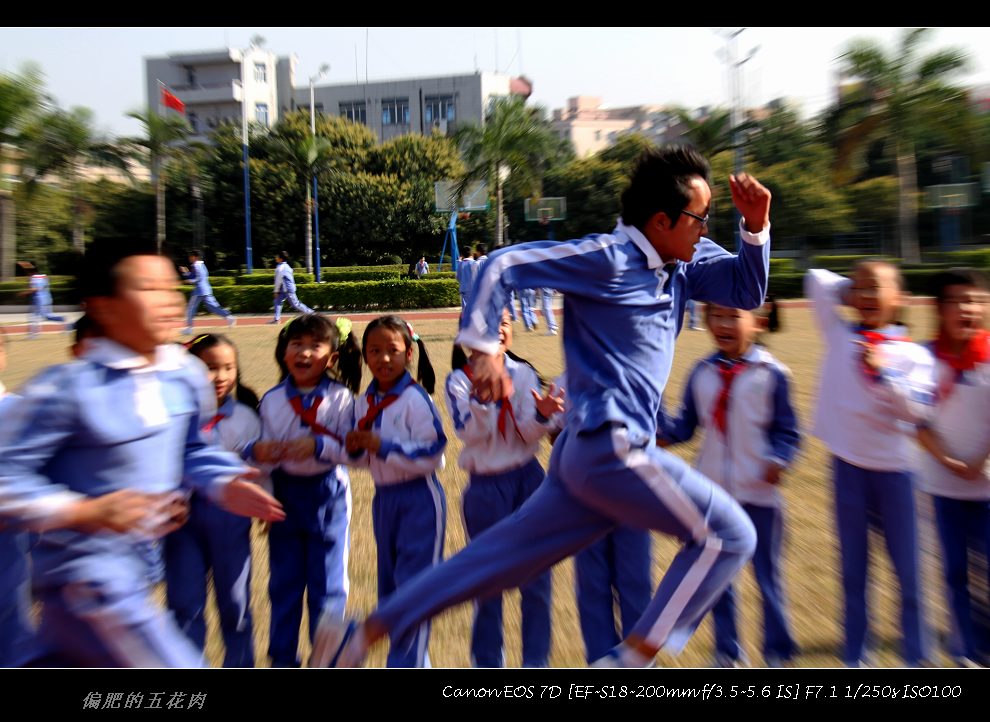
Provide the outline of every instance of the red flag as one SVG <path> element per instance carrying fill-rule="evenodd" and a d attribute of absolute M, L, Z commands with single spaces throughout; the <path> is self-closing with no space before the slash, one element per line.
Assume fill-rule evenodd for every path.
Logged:
<path fill-rule="evenodd" d="M 180 112 L 184 113 L 185 109 L 185 104 L 180 99 L 165 88 L 161 87 L 162 98 L 161 102 L 166 107 L 172 108 Z"/>

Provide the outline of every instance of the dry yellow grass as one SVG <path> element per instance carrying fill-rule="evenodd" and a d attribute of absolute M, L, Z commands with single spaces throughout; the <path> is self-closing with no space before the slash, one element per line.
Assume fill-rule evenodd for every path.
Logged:
<path fill-rule="evenodd" d="M 803 652 L 796 662 L 800 666 L 826 667 L 839 665 L 841 597 L 838 575 L 837 543 L 833 533 L 829 457 L 820 443 L 806 433 L 800 458 L 784 482 L 787 528 L 784 577 L 796 636 Z M 788 309 L 783 312 L 784 332 L 768 337 L 770 350 L 794 373 L 793 398 L 804 431 L 808 429 L 817 387 L 817 366 L 823 347 L 808 310 Z M 376 598 L 376 555 L 369 514 L 374 485 L 365 470 L 351 470 L 354 503 L 350 563 L 351 590 L 350 609 L 359 615 L 373 608 Z M 896 585 L 881 543 L 873 540 L 869 619 L 878 644 L 877 661 L 884 666 L 900 665 Z M 552 667 L 584 666 L 583 646 L 576 617 L 571 561 L 567 560 L 554 568 Z M 269 326 L 242 326 L 229 332 L 239 346 L 243 380 L 261 394 L 277 381 L 277 370 L 273 358 L 276 329 Z M 10 337 L 8 367 L 3 379 L 11 390 L 46 365 L 68 358 L 68 336 L 49 334 L 34 342 L 21 335 Z M 440 616 L 433 625 L 430 653 L 434 666 L 468 667 L 471 605 L 463 605 Z M 448 556 L 465 544 L 459 501 L 467 479 L 456 464 L 460 447 L 440 392 L 434 395 L 448 434 L 447 467 L 440 475 L 449 503 L 446 550 Z M 946 616 L 927 505 L 921 500 L 924 579 L 928 603 L 928 622 L 940 637 L 944 634 Z M 256 534 L 254 547 L 253 602 L 256 648 L 259 665 L 266 664 L 269 609 L 267 594 L 268 567 L 266 539 Z M 560 372 L 564 364 L 559 338 L 525 333 L 517 322 L 514 351 L 533 362 L 548 379 Z M 680 338 L 667 395 L 667 404 L 678 403 L 685 375 L 696 360 L 711 351 L 708 333 L 685 331 Z M 750 659 L 759 664 L 760 624 L 757 592 L 748 569 L 740 578 L 742 642 Z M 415 314 L 410 315 L 429 348 L 440 385 L 449 371 L 449 354 L 456 326 L 453 320 L 415 322 Z M 659 660 L 666 666 L 707 666 L 712 654 L 710 623 L 705 621 L 682 655 Z M 506 604 L 506 652 L 509 666 L 520 664 L 518 593 L 509 592 Z M 909 316 L 915 338 L 929 338 L 932 326 L 931 307 L 911 308 Z M 207 656 L 216 665 L 223 657 L 216 615 L 211 606 Z M 676 550 L 669 539 L 657 538 L 654 580 L 658 580 Z M 378 648 L 370 659 L 370 666 L 384 665 L 384 649 Z M 675 452 L 691 459 L 694 443 Z M 545 445 L 540 458 L 545 467 L 550 449 Z M 935 661 L 947 664 L 949 660 L 939 650 Z M 300 645 L 303 659 L 309 650 L 305 641 Z M 355 324 L 355 332 L 361 334 L 365 324 Z"/>

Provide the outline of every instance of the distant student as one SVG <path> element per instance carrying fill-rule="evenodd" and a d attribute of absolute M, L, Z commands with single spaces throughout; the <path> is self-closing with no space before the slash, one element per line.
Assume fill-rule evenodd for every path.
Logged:
<path fill-rule="evenodd" d="M 30 295 L 32 302 L 29 336 L 31 338 L 37 338 L 44 320 L 60 323 L 64 323 L 64 317 L 52 314 L 52 298 L 49 277 L 41 272 L 33 274 L 29 280 L 29 289 L 22 292 L 22 295 Z"/>
<path fill-rule="evenodd" d="M 275 255 L 276 265 L 274 288 L 274 319 L 268 323 L 278 325 L 280 322 L 282 305 L 287 300 L 294 309 L 304 314 L 314 313 L 314 311 L 299 300 L 296 294 L 296 286 L 293 270 L 288 262 L 289 258 L 285 251 L 280 251 Z"/>
<path fill-rule="evenodd" d="M 187 252 L 191 269 L 181 269 L 184 279 L 193 281 L 194 287 L 189 299 L 187 309 L 186 326 L 183 332 L 186 336 L 192 332 L 193 320 L 201 303 L 205 304 L 208 311 L 224 318 L 231 327 L 236 324 L 236 319 L 230 311 L 221 307 L 213 294 L 208 272 L 199 250 L 194 249 Z"/>

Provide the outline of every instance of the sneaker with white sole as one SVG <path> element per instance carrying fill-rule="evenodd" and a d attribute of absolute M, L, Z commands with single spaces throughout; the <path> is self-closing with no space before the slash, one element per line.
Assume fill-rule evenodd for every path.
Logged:
<path fill-rule="evenodd" d="M 368 652 L 361 625 L 355 620 L 341 620 L 335 615 L 324 611 L 320 618 L 314 636 L 313 649 L 309 662 L 310 668 L 361 667 Z"/>
<path fill-rule="evenodd" d="M 237 320 L 235 316 L 231 315 L 227 318 L 228 323 L 228 327 L 232 327 L 236 326 Z"/>

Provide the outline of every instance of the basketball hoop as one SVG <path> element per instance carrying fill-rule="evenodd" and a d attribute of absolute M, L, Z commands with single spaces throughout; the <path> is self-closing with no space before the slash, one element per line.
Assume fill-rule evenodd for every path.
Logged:
<path fill-rule="evenodd" d="M 541 225 L 546 226 L 550 224 L 553 214 L 553 209 L 551 208 L 540 207 L 537 211 L 538 215 L 538 221 Z"/>

